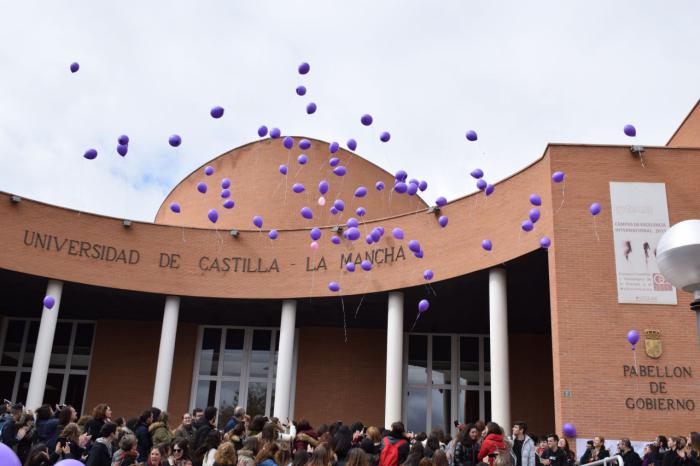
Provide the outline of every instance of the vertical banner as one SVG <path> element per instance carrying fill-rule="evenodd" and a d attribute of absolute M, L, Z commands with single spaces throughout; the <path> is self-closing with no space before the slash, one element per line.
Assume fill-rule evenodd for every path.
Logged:
<path fill-rule="evenodd" d="M 677 304 L 676 289 L 660 274 L 656 260 L 656 246 L 659 239 L 669 227 L 665 183 L 642 183 L 610 182 L 610 190 L 618 296 L 618 303 L 651 304 Z"/>

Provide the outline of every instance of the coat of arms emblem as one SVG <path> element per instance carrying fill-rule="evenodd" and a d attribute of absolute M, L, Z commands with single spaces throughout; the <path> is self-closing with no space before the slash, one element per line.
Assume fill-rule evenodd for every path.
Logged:
<path fill-rule="evenodd" d="M 661 331 L 653 329 L 645 329 L 645 352 L 650 358 L 657 359 L 661 356 L 663 351 L 662 344 L 660 339 L 661 335 Z"/>

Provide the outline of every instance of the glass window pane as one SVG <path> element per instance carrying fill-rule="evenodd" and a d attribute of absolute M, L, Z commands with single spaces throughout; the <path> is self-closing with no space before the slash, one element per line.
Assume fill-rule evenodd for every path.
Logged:
<path fill-rule="evenodd" d="M 61 394 L 64 375 L 62 374 L 58 374 L 48 373 L 46 383 L 44 394 L 43 403 L 48 404 L 52 406 L 59 403 Z"/>
<path fill-rule="evenodd" d="M 215 328 L 205 328 L 203 331 L 202 343 L 200 355 L 199 368 L 199 375 L 216 375 L 218 371 L 218 365 L 221 340 L 221 329 Z M 204 408 L 210 405 L 200 406 Z"/>
<path fill-rule="evenodd" d="M 226 332 L 226 336 L 223 367 L 223 375 L 230 376 L 240 376 L 242 367 L 243 353 L 244 339 L 245 331 L 242 329 L 228 329 Z"/>
<path fill-rule="evenodd" d="M 84 396 L 84 392 L 86 384 L 86 375 L 81 375 L 73 374 L 69 376 L 67 388 L 64 403 L 73 406 L 78 413 L 82 413 L 82 405 Z"/>
<path fill-rule="evenodd" d="M 10 320 L 7 326 L 1 364 L 4 366 L 17 366 L 21 347 L 22 338 L 24 333 L 25 321 L 14 320 Z"/>
<path fill-rule="evenodd" d="M 24 404 L 26 404 L 26 400 L 30 378 L 31 372 L 21 372 L 20 377 L 17 399 L 12 401 Z"/>
<path fill-rule="evenodd" d="M 218 418 L 218 428 L 222 429 L 233 415 L 235 409 L 239 404 L 239 395 L 240 383 L 237 381 L 223 381 L 221 384 L 220 400 Z"/>
<path fill-rule="evenodd" d="M 274 382 L 268 387 L 271 391 L 271 401 L 270 408 L 268 411 L 272 411 L 272 407 L 274 407 L 275 397 L 275 384 Z M 266 415 L 270 415 L 272 413 L 268 412 L 266 414 Z"/>
<path fill-rule="evenodd" d="M 407 430 L 418 433 L 427 431 L 426 426 L 427 411 L 426 388 L 410 388 L 407 393 L 406 405 L 407 425 Z"/>
<path fill-rule="evenodd" d="M 67 362 L 67 358 L 70 340 L 72 332 L 73 323 L 63 322 L 59 322 L 56 327 L 50 361 L 49 368 L 56 368 L 65 369 Z"/>
<path fill-rule="evenodd" d="M 409 335 L 408 362 L 408 383 L 427 383 L 427 335 Z"/>
<path fill-rule="evenodd" d="M 446 432 L 450 433 L 451 399 L 451 389 L 442 389 L 432 388 L 432 403 L 431 407 L 432 411 L 431 416 L 432 420 L 431 424 L 431 428 L 442 428 Z"/>
<path fill-rule="evenodd" d="M 460 337 L 460 385 L 479 385 L 479 351 L 478 338 L 474 337 Z"/>
<path fill-rule="evenodd" d="M 491 394 L 490 390 L 488 390 L 484 392 L 485 404 L 485 414 L 484 418 L 487 419 L 491 419 Z"/>
<path fill-rule="evenodd" d="M 73 348 L 73 354 L 71 360 L 71 369 L 87 369 L 89 365 L 94 331 L 94 324 L 88 323 L 78 323 L 76 331 L 76 335 Z"/>
<path fill-rule="evenodd" d="M 196 400 L 195 407 L 198 408 L 205 409 L 210 406 L 214 406 L 215 402 L 216 388 L 216 381 L 203 380 L 199 380 L 197 386 L 197 390 L 195 400 Z"/>
<path fill-rule="evenodd" d="M 251 417 L 251 418 L 257 415 L 265 415 L 266 402 L 267 384 L 266 382 L 250 382 L 248 385 L 248 394 L 246 410 Z"/>
<path fill-rule="evenodd" d="M 432 368 L 432 380 L 433 384 L 451 384 L 451 336 L 432 336 L 432 357 L 433 361 Z"/>
<path fill-rule="evenodd" d="M 485 385 L 490 385 L 490 338 L 484 338 L 484 367 L 485 375 L 484 373 L 485 381 Z"/>
<path fill-rule="evenodd" d="M 0 399 L 7 399 L 12 401 L 12 394 L 14 386 L 15 377 L 16 373 L 8 371 L 0 371 Z"/>
<path fill-rule="evenodd" d="M 253 341 L 250 368 L 250 377 L 267 377 L 270 366 L 271 330 L 255 330 L 253 334 Z"/>
<path fill-rule="evenodd" d="M 23 367 L 31 367 L 33 362 L 33 357 L 38 337 L 39 325 L 39 321 L 31 321 L 29 324 L 29 330 L 23 362 Z"/>
<path fill-rule="evenodd" d="M 480 418 L 479 411 L 479 392 L 475 390 L 460 390 L 459 403 L 458 420 L 466 424 L 477 420 Z M 486 419 L 490 419 L 488 416 Z"/>

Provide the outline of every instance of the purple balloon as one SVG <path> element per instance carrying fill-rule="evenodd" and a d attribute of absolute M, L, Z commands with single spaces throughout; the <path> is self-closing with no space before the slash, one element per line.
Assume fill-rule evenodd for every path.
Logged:
<path fill-rule="evenodd" d="M 348 219 L 347 224 L 348 227 L 358 227 L 359 225 L 359 223 L 357 219 L 351 217 L 351 218 Z"/>
<path fill-rule="evenodd" d="M 180 136 L 175 134 L 176 135 L 171 135 L 169 139 L 169 144 L 173 147 L 177 147 L 181 145 L 182 140 Z"/>
<path fill-rule="evenodd" d="M 172 202 L 170 205 L 170 210 L 175 213 L 179 213 L 181 212 L 181 208 L 178 202 Z"/>
<path fill-rule="evenodd" d="M 358 227 L 349 227 L 345 232 L 345 237 L 350 240 L 354 241 L 360 238 L 361 233 Z"/>
<path fill-rule="evenodd" d="M 408 181 L 409 186 L 411 184 L 416 184 L 414 185 L 418 186 L 419 182 L 417 179 L 413 178 Z"/>
<path fill-rule="evenodd" d="M 529 199 L 530 203 L 535 206 L 539 206 L 542 204 L 542 200 L 540 196 L 536 194 L 532 194 Z"/>
<path fill-rule="evenodd" d="M 348 262 L 346 265 L 346 270 L 349 272 L 354 272 L 356 269 L 356 267 L 354 263 L 352 262 Z"/>
<path fill-rule="evenodd" d="M 563 181 L 565 176 L 563 172 L 559 171 L 553 173 L 552 178 L 553 182 L 558 183 L 562 182 Z"/>
<path fill-rule="evenodd" d="M 385 131 L 380 134 L 380 141 L 383 142 L 387 142 L 390 140 L 391 136 L 389 132 Z"/>
<path fill-rule="evenodd" d="M 207 187 L 206 183 L 202 182 L 199 182 L 196 187 L 196 188 L 199 192 L 203 194 L 207 192 Z"/>
<path fill-rule="evenodd" d="M 494 191 L 495 190 L 495 186 L 492 184 L 488 184 L 485 189 L 484 191 L 486 196 L 490 196 Z"/>
<path fill-rule="evenodd" d="M 371 236 L 374 242 L 378 242 L 381 238 L 382 234 L 381 233 L 378 229 L 375 228 L 371 233 Z"/>
<path fill-rule="evenodd" d="M 408 189 L 408 185 L 402 181 L 399 181 L 395 183 L 394 187 L 394 191 L 401 194 L 405 193 Z"/>
<path fill-rule="evenodd" d="M 349 139 L 347 142 L 347 146 L 351 151 L 355 151 L 356 147 L 357 149 L 357 144 L 356 140 L 352 139 Z"/>
<path fill-rule="evenodd" d="M 335 200 L 333 205 L 337 210 L 342 212 L 343 211 L 345 206 L 344 201 L 340 200 L 342 199 L 339 199 Z"/>
<path fill-rule="evenodd" d="M 380 181 L 378 181 L 375 185 L 375 189 L 378 191 L 382 191 L 385 187 L 385 186 L 384 182 Z"/>
<path fill-rule="evenodd" d="M 268 130 L 267 126 L 263 125 L 259 127 L 257 131 L 259 137 L 264 137 L 268 134 Z"/>
<path fill-rule="evenodd" d="M 473 170 L 472 171 L 470 174 L 473 178 L 478 179 L 482 178 L 484 175 L 483 169 L 477 168 Z"/>
<path fill-rule="evenodd" d="M 307 114 L 313 114 L 316 112 L 317 108 L 317 107 L 316 103 L 312 102 L 311 102 L 307 105 L 306 110 Z"/>
<path fill-rule="evenodd" d="M 359 186 L 355 191 L 354 194 L 355 197 L 362 198 L 366 196 L 367 192 L 367 188 L 363 186 Z"/>
<path fill-rule="evenodd" d="M 293 192 L 297 193 L 301 193 L 304 192 L 305 188 L 303 184 L 299 183 L 295 183 L 292 188 Z"/>
<path fill-rule="evenodd" d="M 360 120 L 363 126 L 369 126 L 372 124 L 373 120 L 372 116 L 368 114 L 363 114 Z"/>
<path fill-rule="evenodd" d="M 299 74 L 305 75 L 306 74 L 310 71 L 310 67 L 309 63 L 305 62 L 303 62 L 299 65 L 298 70 Z"/>
<path fill-rule="evenodd" d="M 483 179 L 478 179 L 476 185 L 479 190 L 485 190 L 487 186 L 487 182 Z"/>
<path fill-rule="evenodd" d="M 303 207 L 300 211 L 301 216 L 306 219 L 311 219 L 313 218 L 313 214 L 312 210 L 308 207 Z"/>
<path fill-rule="evenodd" d="M 274 229 L 273 229 L 269 231 L 268 235 L 269 239 L 274 240 L 278 238 L 278 231 Z"/>
<path fill-rule="evenodd" d="M 223 178 L 221 182 L 221 188 L 223 189 L 227 189 L 230 187 L 231 183 L 230 179 L 226 178 Z"/>
<path fill-rule="evenodd" d="M 397 227 L 392 230 L 392 235 L 395 239 L 400 240 L 404 239 L 404 231 Z"/>
<path fill-rule="evenodd" d="M 75 62 L 70 65 L 70 70 L 72 73 L 76 73 L 79 69 L 79 63 Z"/>
<path fill-rule="evenodd" d="M 302 139 L 299 143 L 299 145 L 300 149 L 305 150 L 309 149 L 311 146 L 311 142 L 307 139 Z"/>
<path fill-rule="evenodd" d="M 475 141 L 478 139 L 477 134 L 474 130 L 468 130 L 466 133 L 466 138 L 470 141 Z"/>
<path fill-rule="evenodd" d="M 320 239 L 322 235 L 322 233 L 320 229 L 318 228 L 313 228 L 310 232 L 310 236 L 312 240 L 316 241 Z"/>
<path fill-rule="evenodd" d="M 306 94 L 307 90 L 305 86 L 301 85 L 299 85 L 296 89 L 296 94 L 300 96 L 304 96 Z"/>
<path fill-rule="evenodd" d="M 368 245 L 374 244 L 373 243 L 374 241 L 371 235 L 370 233 L 370 235 L 366 235 L 365 240 Z"/>
<path fill-rule="evenodd" d="M 418 308 L 419 313 L 423 313 L 425 312 L 429 309 L 430 305 L 428 300 L 427 299 L 423 299 L 419 301 Z"/>
<path fill-rule="evenodd" d="M 491 241 L 487 239 L 484 239 L 481 244 L 483 249 L 487 251 L 491 251 L 493 247 L 493 245 Z"/>
<path fill-rule="evenodd" d="M 126 155 L 128 151 L 128 145 L 124 145 L 120 144 L 117 147 L 117 153 L 122 156 L 122 157 Z"/>
<path fill-rule="evenodd" d="M 210 114 L 213 118 L 217 119 L 222 117 L 224 113 L 224 108 L 220 106 L 216 106 L 211 109 Z"/>
<path fill-rule="evenodd" d="M 631 344 L 633 349 L 636 344 L 639 340 L 640 335 L 638 331 L 633 329 L 634 330 L 630 330 L 627 334 L 627 341 Z"/>
<path fill-rule="evenodd" d="M 592 204 L 591 205 L 589 209 L 590 213 L 594 216 L 596 216 L 600 213 L 602 208 L 600 203 L 596 202 Z"/>
<path fill-rule="evenodd" d="M 286 175 L 288 172 L 288 167 L 285 165 L 283 164 L 279 166 L 279 172 L 284 175 Z"/>
<path fill-rule="evenodd" d="M 366 213 L 366 212 L 365 208 L 361 207 L 358 207 L 356 210 L 356 215 L 360 216 L 361 217 L 365 215 Z"/>
<path fill-rule="evenodd" d="M 412 196 L 416 194 L 418 190 L 418 185 L 416 184 L 410 183 L 407 188 L 407 193 Z"/>
<path fill-rule="evenodd" d="M 420 191 L 423 192 L 428 188 L 428 185 L 426 181 L 420 181 L 418 186 Z"/>
<path fill-rule="evenodd" d="M 563 426 L 563 432 L 566 437 L 576 437 L 576 430 L 573 424 L 569 423 L 565 423 Z"/>
<path fill-rule="evenodd" d="M 260 216 L 257 215 L 253 217 L 253 224 L 258 228 L 262 228 L 263 224 L 263 218 Z"/>
<path fill-rule="evenodd" d="M 235 204 L 233 200 L 229 199 L 225 201 L 223 205 L 224 208 L 229 209 L 233 208 Z"/>
<path fill-rule="evenodd" d="M 441 227 L 446 227 L 448 223 L 448 217 L 443 215 L 439 217 L 438 222 Z"/>
<path fill-rule="evenodd" d="M 338 151 L 340 147 L 338 142 L 331 142 L 329 145 L 329 152 L 333 154 L 334 153 L 338 152 Z"/>
<path fill-rule="evenodd" d="M 128 145 L 129 143 L 129 137 L 126 135 L 120 135 L 117 142 L 121 145 Z"/>
<path fill-rule="evenodd" d="M 376 228 L 380 233 L 382 236 L 385 232 L 384 227 L 380 226 Z"/>
<path fill-rule="evenodd" d="M 409 240 L 408 245 L 409 250 L 410 250 L 415 253 L 419 252 L 421 249 L 419 242 L 416 240 Z"/>
<path fill-rule="evenodd" d="M 433 279 L 434 275 L 432 270 L 428 269 L 426 269 L 423 274 L 423 276 L 424 280 L 429 281 Z"/>
<path fill-rule="evenodd" d="M 338 283 L 336 282 L 330 282 L 328 286 L 329 290 L 333 292 L 338 292 L 340 289 L 340 287 Z"/>
<path fill-rule="evenodd" d="M 340 244 L 341 240 L 338 236 L 334 236 L 332 237 L 331 238 L 331 242 L 334 244 Z"/>
<path fill-rule="evenodd" d="M 301 165 L 305 165 L 308 161 L 308 157 L 304 154 L 300 154 L 297 159 L 297 162 Z"/>
<path fill-rule="evenodd" d="M 211 176 L 214 172 L 214 168 L 210 166 L 206 166 L 204 172 L 206 176 Z"/>
<path fill-rule="evenodd" d="M 269 134 L 272 139 L 276 139 L 280 137 L 281 135 L 281 130 L 278 128 L 272 128 L 269 133 Z"/>
<path fill-rule="evenodd" d="M 55 304 L 55 298 L 51 296 L 46 296 L 43 301 L 43 304 L 45 308 L 49 309 L 49 310 L 53 308 Z"/>
<path fill-rule="evenodd" d="M 319 182 L 318 189 L 321 195 L 322 193 L 322 195 L 326 194 L 329 189 L 329 183 L 325 180 L 321 180 L 323 181 Z"/>
<path fill-rule="evenodd" d="M 529 211 L 528 217 L 531 220 L 533 224 L 537 222 L 538 221 L 540 217 L 540 213 L 539 209 L 535 208 L 534 208 Z"/>
<path fill-rule="evenodd" d="M 543 236 L 540 240 L 540 246 L 545 249 L 549 248 L 551 245 L 551 239 L 548 237 L 547 236 Z"/>
<path fill-rule="evenodd" d="M 283 140 L 283 144 L 286 149 L 292 149 L 294 145 L 294 141 L 292 137 L 288 136 L 286 136 Z"/>
<path fill-rule="evenodd" d="M 229 189 L 223 189 L 220 194 L 221 197 L 225 199 L 226 199 L 230 197 L 231 193 Z"/>
<path fill-rule="evenodd" d="M 441 196 L 437 198 L 435 202 L 438 207 L 441 207 L 447 204 L 447 201 L 445 197 Z"/>
<path fill-rule="evenodd" d="M 636 129 L 633 125 L 629 124 L 628 124 L 624 126 L 624 134 L 630 137 L 632 137 L 636 136 Z"/>
<path fill-rule="evenodd" d="M 521 229 L 526 232 L 529 232 L 533 230 L 534 226 L 533 222 L 530 220 L 524 220 L 521 225 Z"/>
<path fill-rule="evenodd" d="M 344 176 L 347 172 L 346 168 L 343 166 L 338 166 L 334 168 L 333 173 L 338 176 Z"/>
<path fill-rule="evenodd" d="M 208 213 L 208 218 L 212 223 L 216 223 L 218 219 L 218 212 L 214 209 L 210 209 Z"/>
<path fill-rule="evenodd" d="M 368 260 L 363 260 L 361 263 L 361 268 L 365 271 L 370 271 L 372 268 L 372 263 Z"/>
<path fill-rule="evenodd" d="M 90 148 L 92 149 L 88 149 L 84 154 L 84 158 L 89 159 L 87 160 L 92 160 L 96 158 L 98 153 L 97 154 L 97 150 Z"/>
<path fill-rule="evenodd" d="M 338 210 L 334 207 L 332 207 L 330 208 L 330 212 L 333 216 L 334 215 L 338 214 Z"/>
<path fill-rule="evenodd" d="M 404 170 L 400 170 L 395 173 L 395 180 L 400 181 L 405 181 L 408 175 L 406 171 Z"/>
<path fill-rule="evenodd" d="M 329 164 L 331 167 L 335 167 L 340 163 L 340 159 L 337 157 L 333 157 L 329 159 Z"/>

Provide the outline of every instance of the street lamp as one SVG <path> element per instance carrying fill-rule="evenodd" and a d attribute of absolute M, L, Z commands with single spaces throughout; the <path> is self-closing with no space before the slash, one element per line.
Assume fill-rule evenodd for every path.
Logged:
<path fill-rule="evenodd" d="M 659 240 L 656 251 L 659 270 L 667 281 L 686 292 L 694 293 L 694 300 L 690 305 L 691 310 L 696 311 L 696 319 L 697 333 L 700 340 L 700 220 L 687 220 L 678 223 L 669 229 Z"/>

